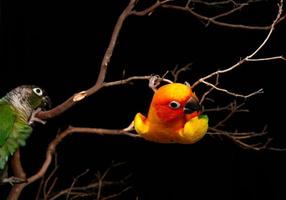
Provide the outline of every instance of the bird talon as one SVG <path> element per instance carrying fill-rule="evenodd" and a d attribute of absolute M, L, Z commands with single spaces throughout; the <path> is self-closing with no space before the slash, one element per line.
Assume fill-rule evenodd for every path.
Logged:
<path fill-rule="evenodd" d="M 6 183 L 8 183 L 13 186 L 16 184 L 18 184 L 27 183 L 27 179 L 20 178 L 12 176 L 11 177 L 5 178 L 4 178 L 0 181 L 5 184 Z"/>
<path fill-rule="evenodd" d="M 162 80 L 162 78 L 160 76 L 156 75 L 154 76 L 152 76 L 149 81 L 149 86 L 154 92 L 158 89 L 157 88 L 160 84 Z"/>
<path fill-rule="evenodd" d="M 127 131 L 126 132 L 134 130 L 134 121 L 132 121 L 129 126 L 123 129 L 123 131 Z"/>
<path fill-rule="evenodd" d="M 45 123 L 47 122 L 35 116 L 41 111 L 41 108 L 38 108 L 34 111 L 33 112 L 30 118 L 28 124 L 29 122 L 29 125 L 35 124 L 33 123 L 36 122 L 43 124 L 47 124 Z"/>

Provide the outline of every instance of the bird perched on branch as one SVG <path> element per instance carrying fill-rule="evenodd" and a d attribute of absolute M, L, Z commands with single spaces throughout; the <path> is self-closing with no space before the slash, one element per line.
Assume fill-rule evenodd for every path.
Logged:
<path fill-rule="evenodd" d="M 198 99 L 189 85 L 178 83 L 170 83 L 161 87 L 155 91 L 149 110 L 147 118 L 140 113 L 137 113 L 134 120 L 134 128 L 139 135 L 148 140 L 161 143 L 172 143 L 191 144 L 200 140 L 205 134 L 208 128 L 208 119 L 207 115 L 201 115 L 201 107 Z"/>
<path fill-rule="evenodd" d="M 35 121 L 39 122 L 44 123 L 43 121 L 35 117 L 38 112 L 44 109 L 48 106 L 50 106 L 50 101 L 44 90 L 36 86 L 32 85 L 24 85 L 16 88 L 7 93 L 4 97 L 0 99 L 0 182 L 4 183 L 5 182 L 13 183 L 19 181 L 14 177 L 6 178 L 7 168 L 7 162 L 10 156 L 12 156 L 15 152 L 20 146 L 25 146 L 26 140 L 32 132 L 32 128 L 31 126 Z"/>

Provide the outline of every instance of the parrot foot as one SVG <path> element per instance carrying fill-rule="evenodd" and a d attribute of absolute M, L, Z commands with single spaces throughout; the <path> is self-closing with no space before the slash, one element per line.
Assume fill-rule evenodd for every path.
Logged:
<path fill-rule="evenodd" d="M 126 132 L 134 130 L 134 121 L 132 121 L 129 126 L 123 129 L 123 131 L 127 131 Z"/>
<path fill-rule="evenodd" d="M 159 86 L 161 81 L 162 81 L 162 78 L 160 76 L 156 75 L 157 76 L 152 76 L 149 80 L 149 87 L 155 92 L 157 90 L 157 86 Z"/>
<path fill-rule="evenodd" d="M 39 113 L 41 110 L 41 108 L 38 108 L 34 111 L 33 112 L 29 120 L 29 125 L 31 125 L 35 123 L 33 122 L 37 122 L 43 124 L 44 124 L 47 122 L 41 119 L 36 117 L 37 113 Z"/>
<path fill-rule="evenodd" d="M 18 184 L 27 183 L 27 179 L 20 178 L 12 176 L 8 178 L 4 178 L 0 181 L 4 184 L 9 183 L 9 184 L 13 186 L 13 185 Z"/>

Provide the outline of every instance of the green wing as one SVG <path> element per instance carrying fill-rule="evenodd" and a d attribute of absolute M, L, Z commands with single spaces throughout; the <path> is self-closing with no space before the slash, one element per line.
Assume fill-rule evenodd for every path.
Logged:
<path fill-rule="evenodd" d="M 19 147 L 20 146 L 24 146 L 26 140 L 32 132 L 32 128 L 29 126 L 27 122 L 23 120 L 20 116 L 20 113 L 15 110 L 6 100 L 2 99 L 0 99 L 0 170 L 4 169 L 6 163 L 10 155 L 14 155 L 13 154 Z"/>
<path fill-rule="evenodd" d="M 2 147 L 6 140 L 9 135 L 9 134 L 13 128 L 13 125 L 15 121 L 16 117 L 16 116 L 12 109 L 10 105 L 7 101 L 1 99 L 0 102 L 0 147 Z"/>

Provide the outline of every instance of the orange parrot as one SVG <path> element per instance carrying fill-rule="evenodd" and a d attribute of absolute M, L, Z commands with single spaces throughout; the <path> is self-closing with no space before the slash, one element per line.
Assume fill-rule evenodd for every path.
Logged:
<path fill-rule="evenodd" d="M 191 144 L 198 141 L 206 134 L 208 127 L 208 119 L 207 115 L 201 115 L 201 107 L 198 99 L 192 91 L 191 87 L 187 85 L 179 83 L 171 83 L 163 86 L 156 90 L 153 97 L 149 110 L 147 118 L 140 113 L 137 113 L 134 120 L 134 128 L 138 134 L 147 140 L 162 143 L 172 143 Z"/>

